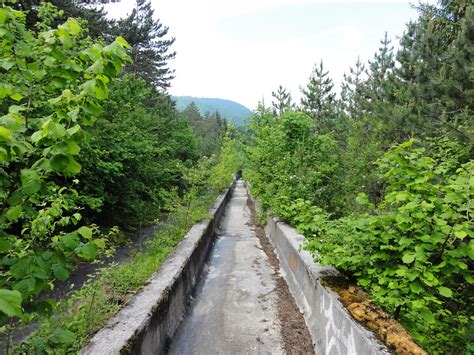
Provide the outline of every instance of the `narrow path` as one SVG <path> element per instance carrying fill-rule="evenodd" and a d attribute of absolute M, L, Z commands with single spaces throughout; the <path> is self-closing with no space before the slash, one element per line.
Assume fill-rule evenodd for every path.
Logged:
<path fill-rule="evenodd" d="M 253 225 L 252 210 L 248 205 L 248 195 L 242 181 L 238 181 L 220 226 L 220 233 L 209 258 L 203 277 L 198 285 L 194 300 L 186 317 L 174 338 L 169 350 L 169 354 L 241 354 L 270 353 L 275 354 L 292 352 L 288 345 L 296 342 L 291 335 L 284 331 L 287 320 L 282 318 L 282 307 L 288 308 L 295 316 L 289 317 L 293 323 L 296 318 L 300 325 L 289 331 L 297 331 L 297 341 L 301 343 L 300 333 L 306 332 L 303 344 L 297 344 L 297 353 L 312 353 L 311 341 L 303 319 L 289 293 L 287 286 L 279 275 L 278 260 L 269 246 L 261 239 L 266 237 Z"/>

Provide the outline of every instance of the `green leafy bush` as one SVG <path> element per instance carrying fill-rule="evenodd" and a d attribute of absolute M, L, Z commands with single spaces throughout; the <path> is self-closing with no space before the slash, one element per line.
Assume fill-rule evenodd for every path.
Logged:
<path fill-rule="evenodd" d="M 51 287 L 54 279 L 65 280 L 77 259 L 92 260 L 105 245 L 105 239 L 98 237 L 97 229 L 80 225 L 81 216 L 77 193 L 74 188 L 79 182 L 71 178 L 80 172 L 81 166 L 77 161 L 83 137 L 83 127 L 92 125 L 101 109 L 99 104 L 108 94 L 107 86 L 120 72 L 123 65 L 129 58 L 126 52 L 127 44 L 121 37 L 108 45 L 86 38 L 79 22 L 71 18 L 53 30 L 49 25 L 58 13 L 50 4 L 43 4 L 39 11 L 40 19 L 36 32 L 25 29 L 25 14 L 5 5 L 5 1 L 0 1 L 0 72 L 2 79 L 0 86 L 0 206 L 0 322 L 8 317 L 17 316 L 25 320 L 36 313 L 50 312 L 52 307 L 49 301 L 31 302 L 34 296 Z"/>
<path fill-rule="evenodd" d="M 474 230 L 472 222 L 472 201 L 474 197 L 474 165 L 472 161 L 460 165 L 455 169 L 446 161 L 437 161 L 427 156 L 425 148 L 415 148 L 413 140 L 392 148 L 377 163 L 379 177 L 385 187 L 382 201 L 374 206 L 364 192 L 356 197 L 362 212 L 335 219 L 323 209 L 302 198 L 295 199 L 275 194 L 269 204 L 272 212 L 295 226 L 307 239 L 306 248 L 312 252 L 320 263 L 334 266 L 355 280 L 373 296 L 374 300 L 398 318 L 419 342 L 429 350 L 454 349 L 459 352 L 465 350 L 468 343 L 473 319 L 472 313 L 474 276 L 471 267 L 474 257 Z"/>
<path fill-rule="evenodd" d="M 166 94 L 160 93 L 133 75 L 125 75 L 121 80 L 112 83 L 108 99 L 103 102 L 104 109 L 94 126 L 87 130 L 87 137 L 79 159 L 83 168 L 79 177 L 81 184 L 80 191 L 84 202 L 88 207 L 84 214 L 93 221 L 100 220 L 103 225 L 119 225 L 122 229 L 130 230 L 144 224 L 149 224 L 167 209 L 176 194 L 183 193 L 185 187 L 182 183 L 182 165 L 192 166 L 197 159 L 194 137 L 186 122 L 175 117 L 175 112 Z"/>
<path fill-rule="evenodd" d="M 305 199 L 324 208 L 329 208 L 332 203 L 331 197 L 334 192 L 330 183 L 338 166 L 337 145 L 331 134 L 316 134 L 311 118 L 302 112 L 287 111 L 278 117 L 274 117 L 269 111 L 263 111 L 252 117 L 251 122 L 254 133 L 254 145 L 249 148 L 249 162 L 244 172 L 245 176 L 252 182 L 252 190 L 261 198 L 262 204 L 278 214 L 283 202 L 298 199 Z"/>
<path fill-rule="evenodd" d="M 473 178 L 473 126 L 474 111 L 472 70 L 474 35 L 473 27 L 474 5 L 458 0 L 434 5 L 419 5 L 419 19 L 409 23 L 400 40 L 400 46 L 396 54 L 386 34 L 372 60 L 365 65 L 359 61 L 343 78 L 340 100 L 335 100 L 331 82 L 321 64 L 313 73 L 310 84 L 305 87 L 300 107 L 293 103 L 288 94 L 273 113 L 261 104 L 251 120 L 251 139 L 244 174 L 249 181 L 253 192 L 271 213 L 294 225 L 309 240 L 307 245 L 319 262 L 333 265 L 369 291 L 375 300 L 403 323 L 419 343 L 432 353 L 470 353 L 474 352 L 473 305 L 473 225 L 472 220 Z M 310 105 L 308 98 L 318 105 Z"/>
<path fill-rule="evenodd" d="M 468 325 L 472 319 L 472 295 L 474 276 L 468 265 L 474 260 L 474 250 L 471 200 L 474 196 L 474 165 L 472 161 L 462 165 L 451 174 L 447 175 L 445 166 L 424 155 L 424 149 L 411 147 L 414 142 L 410 141 L 391 150 L 378 163 L 386 183 L 386 194 L 379 205 L 369 207 L 371 211 L 361 215 L 355 215 L 336 221 L 329 221 L 325 224 L 319 238 L 311 238 L 307 247 L 317 254 L 321 263 L 333 265 L 357 278 L 359 284 L 369 291 L 376 301 L 393 313 L 414 332 L 415 337 L 423 344 L 433 349 L 448 347 L 456 348 L 460 344 L 466 343 L 469 329 Z M 367 196 L 360 194 L 357 201 L 362 204 L 369 204 Z M 429 336 L 433 331 L 438 335 L 436 340 Z M 449 329 L 450 336 L 442 336 Z"/>
<path fill-rule="evenodd" d="M 210 172 L 209 180 L 210 184 L 214 189 L 221 190 L 228 187 L 237 173 L 242 170 L 246 159 L 243 142 L 242 139 L 235 128 L 230 124 L 229 124 L 223 141 L 221 151 L 219 155 L 219 162 L 214 166 Z"/>
<path fill-rule="evenodd" d="M 57 312 L 50 318 L 45 318 L 36 332 L 25 342 L 13 350 L 18 353 L 64 354 L 78 352 L 96 332 L 106 324 L 107 320 L 116 314 L 124 303 L 146 284 L 151 275 L 158 270 L 161 264 L 180 242 L 194 223 L 204 219 L 209 218 L 208 209 L 220 192 L 220 186 L 228 187 L 234 172 L 233 167 L 224 162 L 219 168 L 223 181 L 218 181 L 213 174 L 214 167 L 218 166 L 221 161 L 226 161 L 233 156 L 232 150 L 224 149 L 220 161 L 216 158 L 203 158 L 192 168 L 183 168 L 183 178 L 187 186 L 187 193 L 180 198 L 176 197 L 173 201 L 171 211 L 166 221 L 161 222 L 154 237 L 146 243 L 146 250 L 134 253 L 130 259 L 121 264 L 108 267 L 99 271 L 97 278 L 92 278 L 78 291 L 60 303 Z M 234 142 L 229 137 L 227 145 L 234 146 Z M 229 170 L 224 170 L 225 166 L 229 166 Z"/>

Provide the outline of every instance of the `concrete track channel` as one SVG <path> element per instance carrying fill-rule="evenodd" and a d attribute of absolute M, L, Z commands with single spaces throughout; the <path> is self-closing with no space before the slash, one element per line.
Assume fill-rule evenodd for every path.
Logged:
<path fill-rule="evenodd" d="M 275 218 L 269 218 L 265 227 L 254 223 L 256 201 L 249 196 L 244 181 L 237 180 L 217 198 L 209 210 L 210 218 L 195 224 L 168 258 L 150 278 L 147 283 L 107 325 L 94 335 L 87 346 L 80 351 L 79 355 L 114 354 L 282 354 L 354 354 L 390 354 L 389 350 L 368 330 L 354 320 L 339 300 L 338 294 L 321 284 L 321 277 L 339 275 L 335 269 L 315 263 L 311 254 L 303 248 L 304 238 L 294 228 Z"/>
<path fill-rule="evenodd" d="M 286 319 L 279 319 L 278 305 L 279 295 L 276 274 L 280 272 L 270 262 L 268 255 L 263 249 L 252 222 L 252 212 L 248 206 L 248 193 L 242 181 L 238 181 L 220 224 L 217 237 L 199 282 L 193 294 L 193 300 L 183 321 L 172 340 L 168 350 L 170 354 L 218 354 L 269 353 L 276 354 L 285 352 L 285 336 L 281 331 L 281 324 Z"/>

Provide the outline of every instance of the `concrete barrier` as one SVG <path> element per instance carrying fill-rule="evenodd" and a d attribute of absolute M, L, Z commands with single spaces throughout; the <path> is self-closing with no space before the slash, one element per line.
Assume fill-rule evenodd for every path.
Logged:
<path fill-rule="evenodd" d="M 205 220 L 194 225 L 174 251 L 149 280 L 146 286 L 138 293 L 132 299 L 108 324 L 93 337 L 88 345 L 80 351 L 80 354 L 157 354 L 164 353 L 171 338 L 175 333 L 185 314 L 194 287 L 199 279 L 201 271 L 213 241 L 218 223 L 231 196 L 235 181 L 229 189 L 225 191 L 217 198 L 209 212 L 213 219 Z"/>
<path fill-rule="evenodd" d="M 320 278 L 329 275 L 337 275 L 337 271 L 331 267 L 324 267 L 314 262 L 311 254 L 303 249 L 304 237 L 297 233 L 295 229 L 274 218 L 270 218 L 265 228 L 266 233 L 277 251 L 283 275 L 298 306 L 303 313 L 312 338 L 316 354 L 362 354 L 366 355 L 375 354 L 391 354 L 384 344 L 379 341 L 377 337 L 354 320 L 339 300 L 338 294 L 321 285 Z"/>

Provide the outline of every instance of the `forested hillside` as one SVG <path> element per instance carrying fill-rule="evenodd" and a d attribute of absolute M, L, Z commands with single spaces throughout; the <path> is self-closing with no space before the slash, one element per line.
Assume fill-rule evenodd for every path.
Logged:
<path fill-rule="evenodd" d="M 213 98 L 202 98 L 187 96 L 172 96 L 172 98 L 176 103 L 178 111 L 182 112 L 186 110 L 190 104 L 194 103 L 197 107 L 201 115 L 211 115 L 217 113 L 222 117 L 232 122 L 237 126 L 241 126 L 247 123 L 252 112 L 246 107 L 236 102 L 228 100 Z"/>
<path fill-rule="evenodd" d="M 248 151 L 249 162 L 243 176 L 252 183 L 252 190 L 270 212 L 295 226 L 307 239 L 306 247 L 320 263 L 333 265 L 371 294 L 375 303 L 383 307 L 407 328 L 419 344 L 431 353 L 467 354 L 474 352 L 474 296 L 474 229 L 473 218 L 474 176 L 473 146 L 474 130 L 474 6 L 463 1 L 442 1 L 439 6 L 420 5 L 418 19 L 408 24 L 400 42 L 400 49 L 396 53 L 386 35 L 369 63 L 357 62 L 347 73 L 342 85 L 340 99 L 336 96 L 333 83 L 322 61 L 317 63 L 302 90 L 301 103 L 293 102 L 287 90 L 281 87 L 274 93 L 273 107 L 260 106 L 251 120 L 251 145 Z"/>

